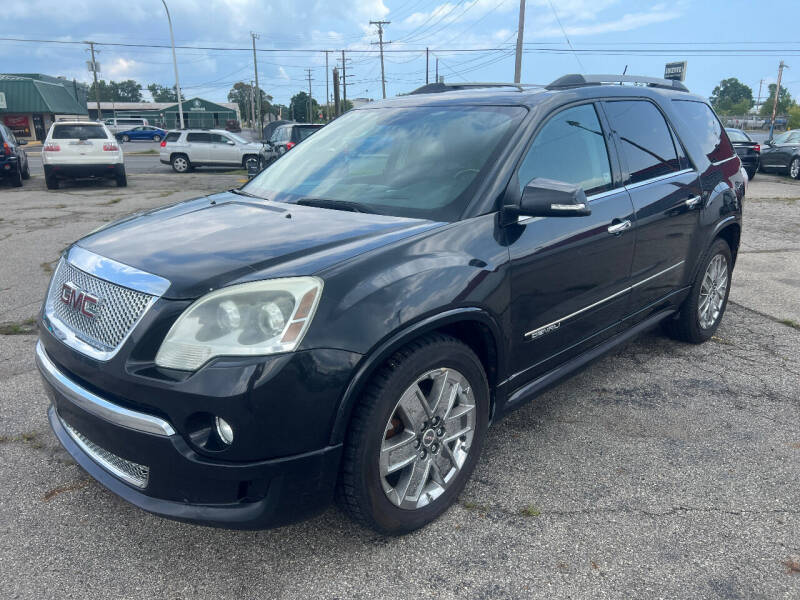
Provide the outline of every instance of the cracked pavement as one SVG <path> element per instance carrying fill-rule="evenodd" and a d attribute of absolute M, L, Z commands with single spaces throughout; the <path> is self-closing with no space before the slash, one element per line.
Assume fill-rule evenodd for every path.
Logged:
<path fill-rule="evenodd" d="M 483 455 L 459 503 L 429 527 L 402 538 L 386 538 L 357 527 L 334 508 L 309 521 L 275 530 L 251 532 L 217 530 L 163 520 L 124 503 L 90 479 L 58 445 L 45 420 L 47 403 L 33 363 L 34 335 L 0 335 L 0 544 L 0 598 L 384 598 L 388 596 L 427 598 L 799 598 L 800 590 L 800 331 L 779 321 L 799 318 L 796 283 L 800 275 L 800 183 L 759 174 L 750 186 L 742 251 L 733 279 L 732 301 L 716 337 L 703 346 L 683 345 L 652 331 L 604 358 L 491 427 Z M 21 191 L 0 188 L 0 312 L 0 323 L 35 316 L 49 276 L 46 267 L 66 244 L 109 219 L 237 184 L 237 176 L 197 174 L 182 177 L 132 175 L 127 191 L 108 185 L 69 188 L 49 194 L 35 178 Z"/>

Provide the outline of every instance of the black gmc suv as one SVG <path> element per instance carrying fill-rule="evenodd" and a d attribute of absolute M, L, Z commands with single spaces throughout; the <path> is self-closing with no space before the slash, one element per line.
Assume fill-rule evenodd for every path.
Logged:
<path fill-rule="evenodd" d="M 694 344 L 710 339 L 723 317 L 740 238 L 746 177 L 728 138 L 709 105 L 678 82 L 638 77 L 570 75 L 545 86 L 440 86 L 347 112 L 240 189 L 183 202 L 108 225 L 71 245 L 56 268 L 43 309 L 36 358 L 52 401 L 49 420 L 62 445 L 98 482 L 141 508 L 170 518 L 232 528 L 264 528 L 300 519 L 328 505 L 334 497 L 355 520 L 388 534 L 404 533 L 431 522 L 454 502 L 477 463 L 489 424 L 609 350 L 659 323 L 674 337 Z"/>

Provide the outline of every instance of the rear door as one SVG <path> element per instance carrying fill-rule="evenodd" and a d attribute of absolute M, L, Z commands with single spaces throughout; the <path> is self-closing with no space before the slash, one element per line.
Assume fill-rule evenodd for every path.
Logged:
<path fill-rule="evenodd" d="M 683 148 L 656 103 L 643 99 L 605 101 L 603 104 L 620 151 L 626 186 L 634 206 L 636 222 L 635 234 L 636 242 L 631 275 L 633 310 L 641 312 L 635 320 L 645 319 L 650 313 L 645 309 L 681 286 L 687 280 L 686 273 L 690 266 L 687 261 L 698 226 L 701 197 L 698 173 L 690 166 Z"/>
<path fill-rule="evenodd" d="M 629 279 L 634 247 L 633 209 L 628 193 L 622 185 L 613 142 L 601 125 L 601 118 L 592 102 L 562 109 L 549 117 L 537 133 L 520 166 L 516 178 L 520 191 L 536 176 L 582 185 L 592 210 L 590 216 L 525 218 L 506 228 L 511 262 L 511 298 L 513 387 L 518 387 L 613 334 L 617 323 L 627 312 Z"/>
<path fill-rule="evenodd" d="M 187 153 L 191 162 L 198 163 L 207 163 L 211 162 L 211 134 L 206 132 L 189 132 L 186 138 L 186 145 Z"/>

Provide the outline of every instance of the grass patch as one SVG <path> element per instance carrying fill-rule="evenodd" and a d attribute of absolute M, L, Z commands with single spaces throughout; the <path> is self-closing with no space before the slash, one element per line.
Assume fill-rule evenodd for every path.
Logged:
<path fill-rule="evenodd" d="M 149 149 L 147 150 L 131 152 L 125 152 L 125 154 L 134 155 L 150 155 L 159 154 L 159 151 L 154 149 Z"/>
<path fill-rule="evenodd" d="M 537 517 L 541 515 L 541 513 L 534 505 L 529 505 L 520 510 L 520 515 L 527 517 Z"/>
<path fill-rule="evenodd" d="M 118 197 L 110 199 L 106 202 L 102 203 L 102 205 L 113 205 L 118 203 L 122 201 L 123 197 Z"/>
<path fill-rule="evenodd" d="M 18 442 L 26 444 L 35 449 L 39 449 L 43 447 L 43 444 L 39 441 L 37 432 L 27 432 L 14 436 L 4 435 L 0 436 L 0 443 L 7 443 Z"/>
<path fill-rule="evenodd" d="M 0 335 L 27 335 L 36 333 L 36 318 L 29 318 L 24 320 L 16 322 L 10 322 L 0 323 Z"/>
<path fill-rule="evenodd" d="M 797 330 L 800 330 L 800 323 L 791 319 L 780 319 L 778 322 L 782 324 Z"/>
<path fill-rule="evenodd" d="M 465 501 L 461 504 L 466 510 L 471 511 L 488 512 L 489 508 L 487 505 L 480 504 L 473 501 Z"/>
<path fill-rule="evenodd" d="M 46 261 L 39 264 L 42 269 L 46 274 L 50 274 L 54 271 L 52 262 L 48 262 Z"/>
<path fill-rule="evenodd" d="M 174 191 L 163 191 L 156 197 L 163 198 L 167 197 L 169 196 L 176 192 Z"/>

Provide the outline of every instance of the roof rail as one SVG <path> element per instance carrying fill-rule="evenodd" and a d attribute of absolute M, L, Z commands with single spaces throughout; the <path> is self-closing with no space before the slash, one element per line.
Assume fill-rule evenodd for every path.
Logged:
<path fill-rule="evenodd" d="M 604 74 L 600 75 L 596 74 L 589 75 L 575 74 L 571 74 L 560 77 L 545 87 L 549 90 L 564 89 L 591 85 L 614 84 L 630 83 L 637 84 L 645 84 L 650 87 L 655 87 L 668 89 L 685 92 L 689 92 L 688 88 L 680 81 L 658 78 L 642 76 L 626 75 Z"/>
<path fill-rule="evenodd" d="M 441 83 L 437 82 L 424 85 L 410 92 L 409 95 L 417 94 L 438 93 L 471 89 L 510 87 L 523 91 L 527 88 L 536 87 L 542 87 L 531 84 L 508 83 L 500 82 L 471 82 L 449 83 Z"/>

